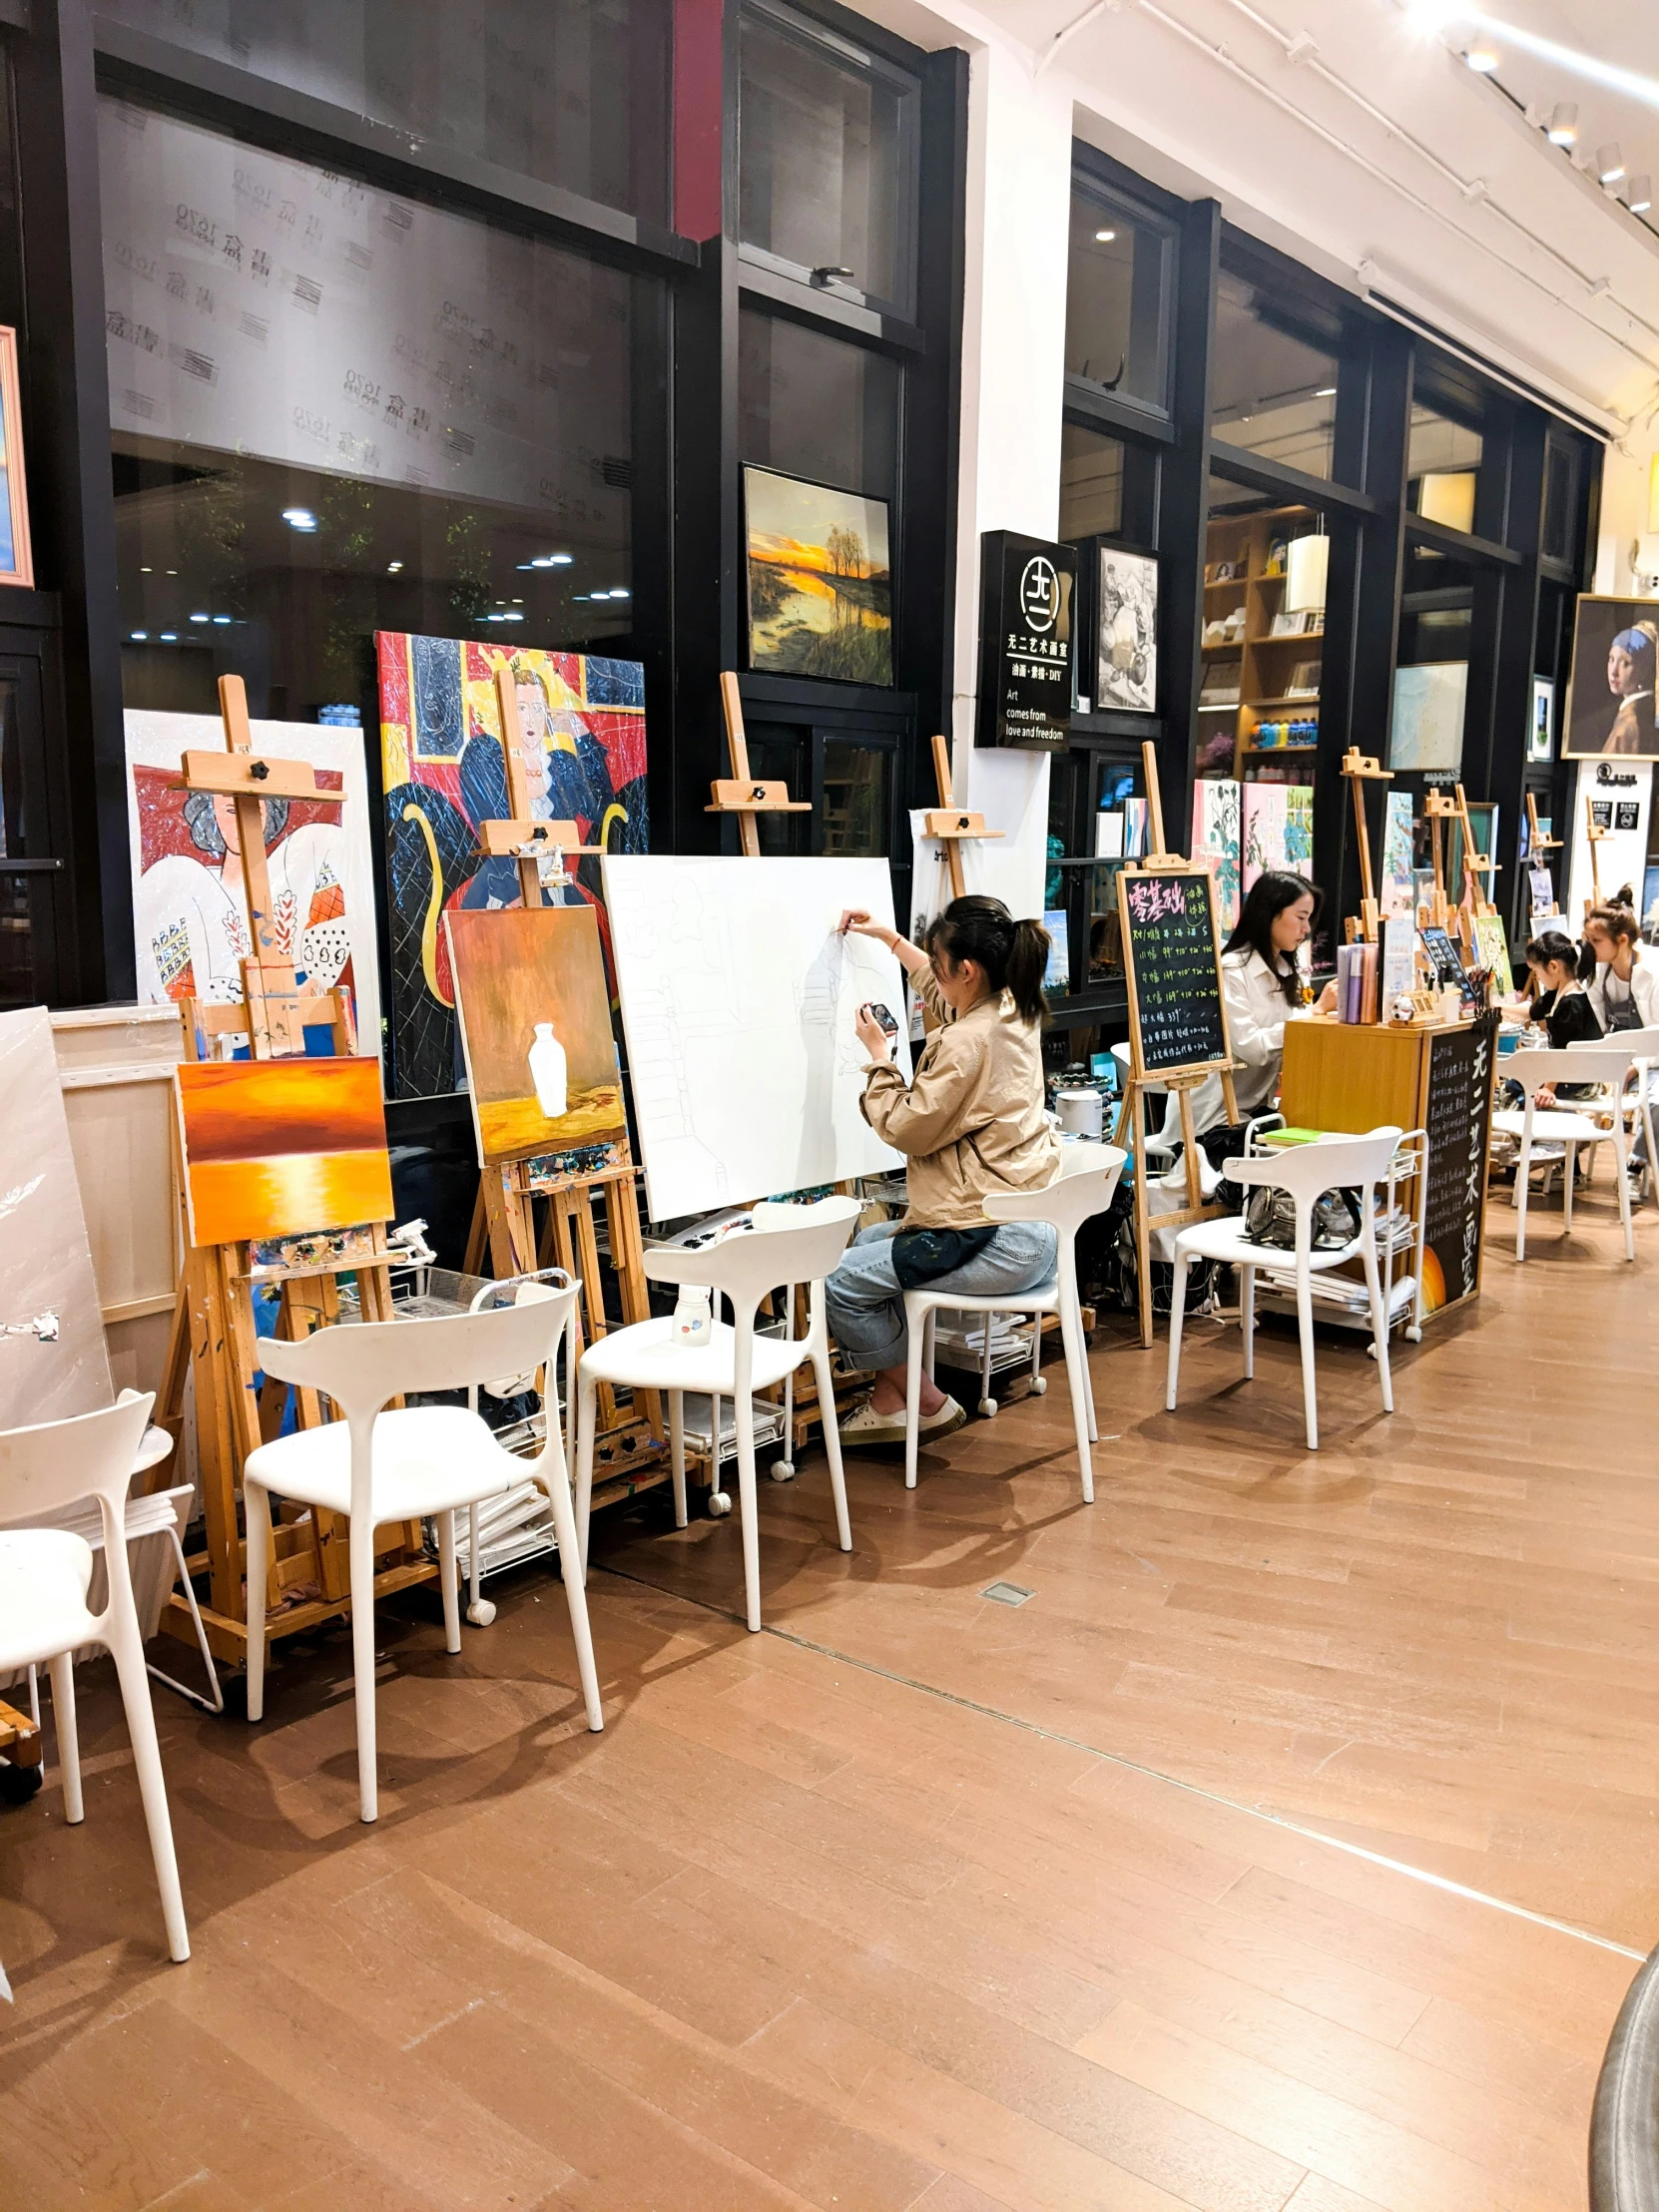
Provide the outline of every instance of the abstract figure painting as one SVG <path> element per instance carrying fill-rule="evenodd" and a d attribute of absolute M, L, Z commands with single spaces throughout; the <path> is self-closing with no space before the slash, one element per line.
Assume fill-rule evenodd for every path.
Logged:
<path fill-rule="evenodd" d="M 446 910 L 518 906 L 520 893 L 516 861 L 482 853 L 478 825 L 510 817 L 494 672 L 504 664 L 514 670 L 532 815 L 542 820 L 575 820 L 584 842 L 631 854 L 648 849 L 644 673 L 639 663 L 384 632 L 376 638 L 388 849 L 392 1093 L 399 1097 L 434 1095 L 458 1089 L 463 1074 L 447 945 L 439 920 Z M 576 880 L 557 895 L 563 904 L 596 906 L 609 971 L 609 929 L 600 898 L 598 860 L 590 858 L 566 867 Z"/>
<path fill-rule="evenodd" d="M 1293 785 L 1285 787 L 1287 810 L 1285 841 L 1285 860 L 1288 870 L 1313 880 L 1314 815 L 1314 791 L 1312 786 Z"/>
<path fill-rule="evenodd" d="M 887 503 L 754 467 L 744 467 L 748 561 L 750 664 L 753 669 L 886 686 L 892 685 L 891 604 Z"/>
<path fill-rule="evenodd" d="M 1249 783 L 1244 788 L 1243 815 L 1243 885 L 1247 893 L 1264 872 L 1288 870 L 1288 787 L 1269 783 Z"/>
<path fill-rule="evenodd" d="M 626 1136 L 626 1116 L 596 915 L 587 907 L 450 911 L 444 918 L 481 1166 L 619 1142 Z"/>
<path fill-rule="evenodd" d="M 125 723 L 138 998 L 147 1004 L 193 996 L 215 1005 L 236 1003 L 242 996 L 241 962 L 252 953 L 235 803 L 179 789 L 183 752 L 224 750 L 224 726 L 217 717 L 129 710 Z M 322 785 L 338 789 L 342 804 L 277 800 L 265 802 L 264 823 L 278 950 L 293 961 L 303 990 L 322 991 L 343 984 L 353 991 L 359 1036 L 365 1047 L 379 1044 L 379 997 L 363 732 L 295 723 L 255 722 L 251 727 L 256 748 L 274 758 L 307 761 Z"/>
<path fill-rule="evenodd" d="M 1414 905 L 1413 850 L 1414 826 L 1412 794 L 1405 789 L 1386 793 L 1382 853 L 1380 888 L 1382 913 L 1385 916 L 1410 916 Z"/>
<path fill-rule="evenodd" d="M 1208 864 L 1215 882 L 1218 922 L 1229 932 L 1238 922 L 1241 898 L 1241 786 L 1235 781 L 1204 779 L 1194 783 L 1192 845 L 1193 857 Z"/>
<path fill-rule="evenodd" d="M 337 1230 L 391 1218 L 393 1206 L 378 1063 L 372 1058 L 293 1058 L 276 1060 L 186 1063 L 174 1070 L 191 1241 L 200 1247 Z"/>

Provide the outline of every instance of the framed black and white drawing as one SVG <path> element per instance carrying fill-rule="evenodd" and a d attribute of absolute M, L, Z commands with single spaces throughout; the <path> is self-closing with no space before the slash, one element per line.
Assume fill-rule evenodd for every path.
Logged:
<path fill-rule="evenodd" d="M 1124 711 L 1151 713 L 1157 712 L 1158 557 L 1104 544 L 1099 547 L 1098 654 L 1095 712 Z"/>

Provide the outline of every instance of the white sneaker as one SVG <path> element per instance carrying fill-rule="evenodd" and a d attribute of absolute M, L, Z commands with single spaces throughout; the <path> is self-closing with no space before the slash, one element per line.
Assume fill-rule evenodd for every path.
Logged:
<path fill-rule="evenodd" d="M 875 1411 L 872 1396 L 867 1398 L 839 1423 L 839 1434 L 843 1442 L 861 1448 L 884 1445 L 902 1445 L 907 1437 L 903 1410 L 887 1413 Z M 918 1440 L 935 1441 L 951 1433 L 966 1421 L 965 1411 L 952 1397 L 948 1395 L 932 1415 L 921 1417 L 918 1422 Z"/>

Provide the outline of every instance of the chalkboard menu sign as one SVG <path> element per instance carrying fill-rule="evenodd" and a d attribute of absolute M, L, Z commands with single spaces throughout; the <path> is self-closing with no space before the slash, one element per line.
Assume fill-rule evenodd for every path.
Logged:
<path fill-rule="evenodd" d="M 1474 1021 L 1429 1034 L 1421 1116 L 1428 1140 L 1427 1185 L 1424 1222 L 1424 1306 L 1429 1311 L 1474 1296 L 1478 1282 L 1498 1015 L 1486 1012 Z"/>
<path fill-rule="evenodd" d="M 981 536 L 980 662 L 975 744 L 1052 751 L 1068 743 L 1072 707 L 1076 574 L 1075 548 L 998 530 Z"/>
<path fill-rule="evenodd" d="M 1173 868 L 1119 873 L 1118 888 L 1133 1037 L 1139 1073 L 1156 1074 L 1196 1071 L 1231 1063 L 1212 878 L 1207 869 Z"/>

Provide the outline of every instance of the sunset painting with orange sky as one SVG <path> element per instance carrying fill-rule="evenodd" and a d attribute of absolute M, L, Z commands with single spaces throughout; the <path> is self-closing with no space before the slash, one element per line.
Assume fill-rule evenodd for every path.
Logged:
<path fill-rule="evenodd" d="M 744 468 L 747 525 L 751 667 L 756 669 L 891 686 L 891 603 L 887 503 L 751 467 Z"/>

